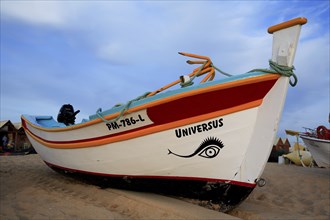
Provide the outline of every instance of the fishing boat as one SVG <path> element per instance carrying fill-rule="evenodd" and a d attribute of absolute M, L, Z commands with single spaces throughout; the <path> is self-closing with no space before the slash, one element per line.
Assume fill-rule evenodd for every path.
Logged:
<path fill-rule="evenodd" d="M 261 176 L 271 151 L 285 100 L 288 86 L 296 84 L 296 77 L 293 72 L 293 62 L 302 25 L 307 22 L 307 18 L 297 18 L 268 28 L 268 32 L 273 35 L 272 57 L 268 69 L 257 69 L 238 75 L 215 79 L 215 71 L 220 69 L 216 68 L 209 57 L 185 53 L 179 54 L 193 58 L 188 64 L 200 65 L 189 74 L 153 92 L 145 94 L 120 106 L 116 106 L 105 111 L 98 109 L 96 113 L 76 125 L 73 120 L 78 111 L 74 112 L 72 106 L 66 105 L 61 110 L 57 121 L 51 116 L 43 116 L 21 115 L 22 124 L 32 144 L 40 156 L 48 166 L 65 171 L 124 180 L 132 184 L 143 183 L 162 190 L 169 186 L 195 194 L 200 198 L 211 199 L 219 204 L 221 211 L 228 211 L 242 202 L 258 184 L 263 185 Z M 199 83 L 194 83 L 199 76 L 205 76 Z"/>
<path fill-rule="evenodd" d="M 306 132 L 300 133 L 299 136 L 303 141 L 306 146 L 311 153 L 314 160 L 319 167 L 330 168 L 330 129 L 328 129 L 324 126 L 318 126 L 317 129 L 312 129 L 306 128 Z"/>

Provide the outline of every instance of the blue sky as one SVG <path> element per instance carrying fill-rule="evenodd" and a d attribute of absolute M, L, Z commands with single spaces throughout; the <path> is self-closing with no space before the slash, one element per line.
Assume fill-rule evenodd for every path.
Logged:
<path fill-rule="evenodd" d="M 284 129 L 303 130 L 302 127 L 316 127 L 321 124 L 328 126 L 330 84 L 329 79 L 329 1 L 139 1 L 9 1 L 1 0 L 1 109 L 0 114 L 1 120 L 11 120 L 18 123 L 21 114 L 46 115 L 56 116 L 62 104 L 69 103 L 81 111 L 76 122 L 95 113 L 99 107 L 107 109 L 118 103 L 123 103 L 140 95 L 147 91 L 152 91 L 191 71 L 192 67 L 185 64 L 186 58 L 179 56 L 177 52 L 182 51 L 210 56 L 216 66 L 229 73 L 240 74 L 255 68 L 266 68 L 271 55 L 272 35 L 267 33 L 267 27 L 297 17 L 306 17 L 309 21 L 303 27 L 294 64 L 299 81 L 297 86 L 289 90 L 279 129 L 279 135 L 284 136 Z M 225 77 L 218 74 L 218 78 Z"/>

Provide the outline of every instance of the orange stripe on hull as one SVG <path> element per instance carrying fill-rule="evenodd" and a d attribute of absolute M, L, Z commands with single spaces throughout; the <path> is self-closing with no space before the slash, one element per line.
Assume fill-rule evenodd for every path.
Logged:
<path fill-rule="evenodd" d="M 112 137 L 108 137 L 102 138 L 96 140 L 76 142 L 72 143 L 54 143 L 43 139 L 33 134 L 27 129 L 26 130 L 29 136 L 30 136 L 35 140 L 41 144 L 50 148 L 67 149 L 83 148 L 90 147 L 94 147 L 98 146 L 131 139 L 151 134 L 179 127 L 214 118 L 249 109 L 260 106 L 263 100 L 257 100 L 252 102 L 237 106 L 231 108 L 210 113 L 203 115 L 192 117 L 194 118 L 185 119 L 166 124 L 158 125 L 146 128 L 140 130 L 127 133 Z"/>

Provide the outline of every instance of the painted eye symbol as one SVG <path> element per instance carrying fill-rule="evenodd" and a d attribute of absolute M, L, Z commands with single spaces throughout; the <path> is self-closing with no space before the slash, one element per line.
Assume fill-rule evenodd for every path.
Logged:
<path fill-rule="evenodd" d="M 203 151 L 198 154 L 200 156 L 206 158 L 213 158 L 217 156 L 220 151 L 220 147 L 216 145 L 209 145 L 211 146 L 207 146 Z"/>
<path fill-rule="evenodd" d="M 190 158 L 196 155 L 206 158 L 210 159 L 215 157 L 219 154 L 220 150 L 221 149 L 225 146 L 224 145 L 221 140 L 218 139 L 214 137 L 210 137 L 206 139 L 205 139 L 196 150 L 192 154 L 186 155 L 180 155 L 173 152 L 169 149 L 168 150 L 168 155 L 172 154 L 173 155 L 184 158 Z"/>

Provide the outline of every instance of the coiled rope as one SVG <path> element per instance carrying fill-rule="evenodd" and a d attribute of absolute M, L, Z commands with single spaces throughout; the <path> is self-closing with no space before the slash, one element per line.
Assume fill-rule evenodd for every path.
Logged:
<path fill-rule="evenodd" d="M 269 60 L 269 64 L 271 69 L 254 69 L 248 72 L 262 72 L 274 74 L 277 74 L 291 78 L 290 79 L 290 81 L 289 82 L 292 87 L 295 87 L 298 81 L 298 79 L 294 72 L 292 71 L 295 69 L 294 66 L 290 67 L 280 65 L 276 63 L 271 60 Z M 294 81 L 291 81 L 292 76 Z"/>

